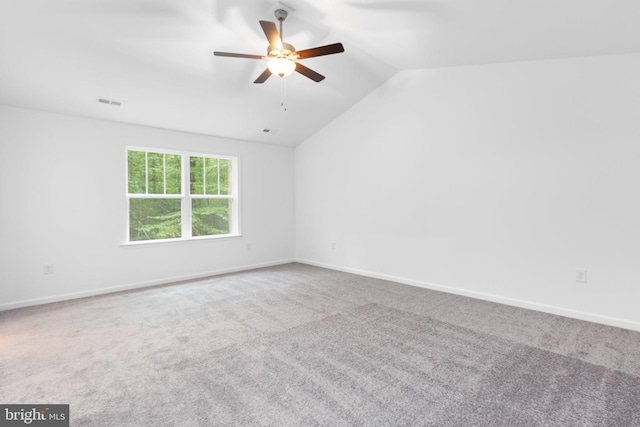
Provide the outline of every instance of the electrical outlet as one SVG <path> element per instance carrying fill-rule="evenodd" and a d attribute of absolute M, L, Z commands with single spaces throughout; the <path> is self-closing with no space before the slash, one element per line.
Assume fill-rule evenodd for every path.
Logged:
<path fill-rule="evenodd" d="M 334 250 L 336 249 L 336 244 L 337 243 L 333 242 L 331 244 L 331 249 Z"/>
<path fill-rule="evenodd" d="M 252 246 L 251 243 L 247 243 L 246 245 L 246 249 L 247 251 L 251 251 L 252 250 Z"/>
<path fill-rule="evenodd" d="M 53 274 L 54 270 L 54 265 L 52 264 L 44 264 L 43 271 L 44 274 Z"/>
<path fill-rule="evenodd" d="M 576 269 L 576 282 L 583 283 L 587 283 L 587 270 L 585 269 Z"/>

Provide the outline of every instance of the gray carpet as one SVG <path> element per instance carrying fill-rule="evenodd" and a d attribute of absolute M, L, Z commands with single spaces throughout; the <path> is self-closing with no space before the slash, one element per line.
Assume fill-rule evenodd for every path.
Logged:
<path fill-rule="evenodd" d="M 298 264 L 291 264 L 173 285 L 139 290 L 0 313 L 0 403 L 70 403 L 72 426 L 214 426 L 218 425 L 329 426 L 640 426 L 640 333 Z"/>

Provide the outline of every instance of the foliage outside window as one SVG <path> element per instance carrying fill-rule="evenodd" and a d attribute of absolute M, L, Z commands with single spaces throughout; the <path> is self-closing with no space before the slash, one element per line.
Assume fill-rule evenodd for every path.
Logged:
<path fill-rule="evenodd" d="M 173 239 L 186 239 L 210 236 L 220 236 L 238 234 L 236 176 L 237 162 L 235 158 L 221 156 L 193 155 L 182 153 L 150 151 L 142 149 L 128 149 L 127 153 L 128 213 L 128 242 L 134 242 Z"/>

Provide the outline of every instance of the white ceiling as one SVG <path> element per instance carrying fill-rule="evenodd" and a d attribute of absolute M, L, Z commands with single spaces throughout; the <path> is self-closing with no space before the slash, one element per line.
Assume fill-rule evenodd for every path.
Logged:
<path fill-rule="evenodd" d="M 273 76 L 262 86 L 251 83 L 266 67 L 263 61 L 212 56 L 214 50 L 264 55 L 268 44 L 257 21 L 272 20 L 276 2 L 267 0 L 0 0 L 0 104 L 239 139 L 295 146 L 344 112 L 399 70 L 640 52 L 640 0 L 325 0 L 285 0 L 286 5 L 295 10 L 284 23 L 284 39 L 299 50 L 342 41 L 345 53 L 304 60 L 304 64 L 328 78 L 318 84 L 296 73 L 286 80 L 286 112 L 281 106 L 281 78 Z M 98 96 L 123 101 L 121 108 L 97 103 Z"/>

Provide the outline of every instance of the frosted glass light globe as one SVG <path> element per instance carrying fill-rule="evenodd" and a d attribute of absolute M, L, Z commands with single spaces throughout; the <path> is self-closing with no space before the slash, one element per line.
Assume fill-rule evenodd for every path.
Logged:
<path fill-rule="evenodd" d="M 289 76 L 295 70 L 296 66 L 295 62 L 285 58 L 273 58 L 268 61 L 267 66 L 271 73 L 283 77 Z"/>

